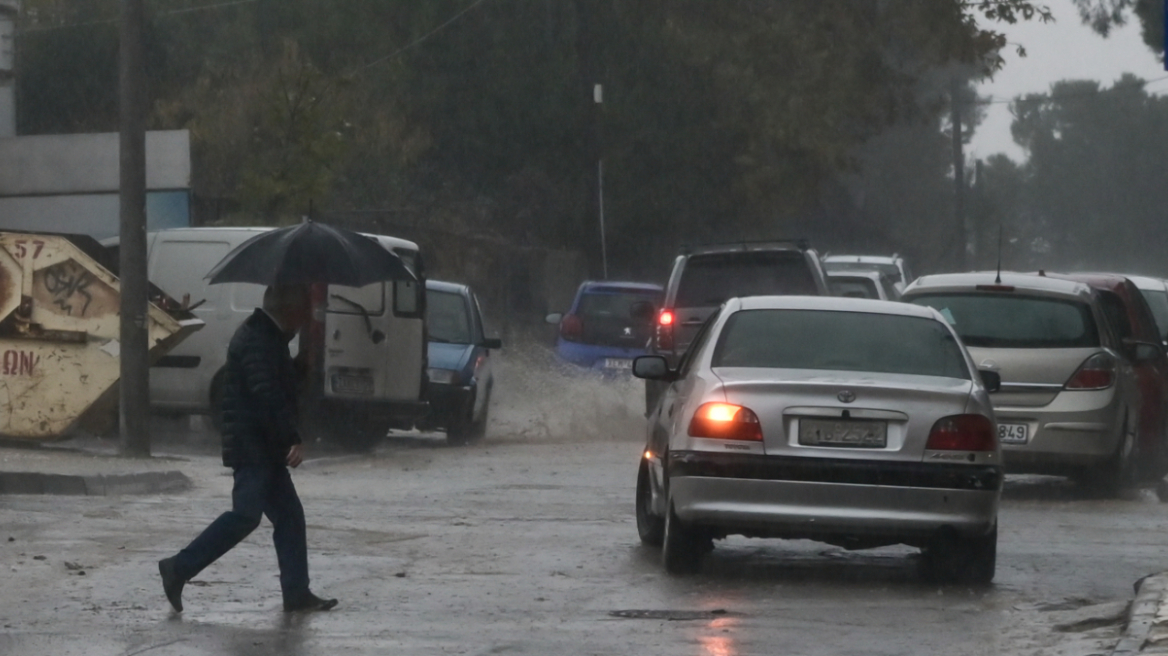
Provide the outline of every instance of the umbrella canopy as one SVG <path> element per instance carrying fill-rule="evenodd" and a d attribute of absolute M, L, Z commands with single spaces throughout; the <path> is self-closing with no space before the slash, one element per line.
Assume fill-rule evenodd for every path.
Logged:
<path fill-rule="evenodd" d="M 331 284 L 358 287 L 385 280 L 417 280 L 416 276 L 409 270 L 398 256 L 373 239 L 359 233 L 316 222 L 308 221 L 297 225 L 265 232 L 249 239 L 227 254 L 205 277 L 213 284 L 240 282 L 266 285 Z"/>

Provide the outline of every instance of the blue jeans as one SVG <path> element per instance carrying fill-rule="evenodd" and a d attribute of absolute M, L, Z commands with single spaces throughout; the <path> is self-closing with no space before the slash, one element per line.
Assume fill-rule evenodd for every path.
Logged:
<path fill-rule="evenodd" d="M 281 587 L 285 601 L 297 599 L 309 590 L 305 519 L 304 512 L 287 467 L 280 465 L 247 465 L 234 468 L 234 485 L 232 493 L 232 510 L 221 515 L 175 557 L 175 571 L 182 581 L 189 580 L 227 552 L 258 527 L 262 515 L 266 515 L 274 526 L 273 537 L 279 566 Z"/>

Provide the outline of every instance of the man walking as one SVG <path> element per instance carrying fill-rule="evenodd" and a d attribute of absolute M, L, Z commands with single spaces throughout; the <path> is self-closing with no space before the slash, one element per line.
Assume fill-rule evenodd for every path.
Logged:
<path fill-rule="evenodd" d="M 176 612 L 183 611 L 181 595 L 185 583 L 244 539 L 258 526 L 263 514 L 272 522 L 285 612 L 328 610 L 337 605 L 337 599 L 320 599 L 309 590 L 305 515 L 287 467 L 296 468 L 302 461 L 302 446 L 297 430 L 297 401 L 296 378 L 287 343 L 308 320 L 311 312 L 308 289 L 302 286 L 278 286 L 266 288 L 262 306 L 239 327 L 229 344 L 222 405 L 222 454 L 224 466 L 233 468 L 232 510 L 222 514 L 181 552 L 158 563 L 165 594 Z"/>

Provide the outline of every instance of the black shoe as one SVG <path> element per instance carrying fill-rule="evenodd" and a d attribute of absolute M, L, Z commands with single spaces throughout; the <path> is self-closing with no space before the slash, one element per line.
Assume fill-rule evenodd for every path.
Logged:
<path fill-rule="evenodd" d="M 175 571 L 174 557 L 165 559 L 159 561 L 158 565 L 166 597 L 176 612 L 183 612 L 183 607 L 181 597 L 182 591 L 186 581 L 179 578 Z"/>
<path fill-rule="evenodd" d="M 296 612 L 327 611 L 338 605 L 338 599 L 322 599 L 310 592 L 306 592 L 302 595 L 294 600 L 286 600 L 284 603 L 284 612 Z"/>

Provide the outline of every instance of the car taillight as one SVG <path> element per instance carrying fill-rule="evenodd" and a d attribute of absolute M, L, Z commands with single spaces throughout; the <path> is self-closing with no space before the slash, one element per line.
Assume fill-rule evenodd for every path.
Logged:
<path fill-rule="evenodd" d="M 560 326 L 560 333 L 563 339 L 574 342 L 581 340 L 583 329 L 583 323 L 579 316 L 572 314 L 568 314 L 563 317 Z"/>
<path fill-rule="evenodd" d="M 689 425 L 688 434 L 693 437 L 755 441 L 762 441 L 763 437 L 758 416 L 751 410 L 741 406 L 724 403 L 705 403 L 697 409 Z"/>
<path fill-rule="evenodd" d="M 926 450 L 969 451 L 994 451 L 996 447 L 996 436 L 993 421 L 982 415 L 965 414 L 945 417 L 935 423 L 927 439 Z"/>
<path fill-rule="evenodd" d="M 662 310 L 659 315 L 656 327 L 656 347 L 658 351 L 665 351 L 672 350 L 674 346 L 674 322 L 675 318 L 672 310 Z"/>
<path fill-rule="evenodd" d="M 1117 364 L 1115 358 L 1106 353 L 1098 353 L 1088 358 L 1072 376 L 1065 385 L 1066 389 L 1081 390 L 1096 390 L 1109 388 L 1114 384 Z"/>

